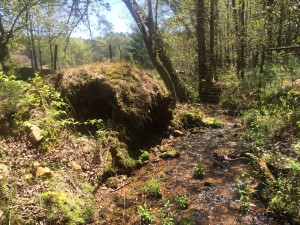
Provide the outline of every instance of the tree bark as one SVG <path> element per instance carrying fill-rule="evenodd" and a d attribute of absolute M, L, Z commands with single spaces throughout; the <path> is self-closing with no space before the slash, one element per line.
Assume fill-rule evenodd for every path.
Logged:
<path fill-rule="evenodd" d="M 160 34 L 159 29 L 155 25 L 152 14 L 152 6 L 150 1 L 148 1 L 148 16 L 138 5 L 135 0 L 122 0 L 125 4 L 130 12 L 136 23 L 141 33 L 148 52 L 150 58 L 152 62 L 165 84 L 168 90 L 170 91 L 175 103 L 177 98 L 181 102 L 185 102 L 189 99 L 187 90 L 184 84 L 174 69 L 172 63 L 170 59 L 167 55 L 165 49 L 163 39 Z"/>
<path fill-rule="evenodd" d="M 240 70 L 241 74 L 240 75 L 243 80 L 245 76 L 245 33 L 246 35 L 245 28 L 245 0 L 240 0 L 242 1 L 241 6 L 240 17 L 241 23 L 240 40 Z"/>
<path fill-rule="evenodd" d="M 29 28 L 31 43 L 32 49 L 32 53 L 34 65 L 34 69 L 38 69 L 37 57 L 35 45 L 35 41 L 33 32 L 32 21 L 29 15 Z"/>
<path fill-rule="evenodd" d="M 212 77 L 209 75 L 207 65 L 206 42 L 205 44 L 205 25 L 204 23 L 205 19 L 204 10 L 204 0 L 198 0 L 197 3 L 198 3 L 197 8 L 198 8 L 197 13 L 197 31 L 198 51 L 198 58 L 199 78 L 199 92 L 201 92 L 202 87 L 207 83 L 212 83 Z"/>
<path fill-rule="evenodd" d="M 6 32 L 2 23 L 2 19 L 0 14 L 0 63 L 4 72 L 5 73 L 9 72 L 12 68 L 13 70 L 15 66 L 12 60 L 11 60 L 8 47 L 9 33 Z"/>
<path fill-rule="evenodd" d="M 8 73 L 10 70 L 14 69 L 15 66 L 13 62 L 10 57 L 9 50 L 7 44 L 4 37 L 0 36 L 0 63 L 2 67 L 2 69 L 4 73 Z"/>
<path fill-rule="evenodd" d="M 210 36 L 209 53 L 209 72 L 214 78 L 215 74 L 215 68 L 216 64 L 215 49 L 215 0 L 210 0 Z"/>

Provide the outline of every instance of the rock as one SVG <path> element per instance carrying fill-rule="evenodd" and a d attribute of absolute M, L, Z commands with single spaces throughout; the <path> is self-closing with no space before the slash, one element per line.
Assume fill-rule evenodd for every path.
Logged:
<path fill-rule="evenodd" d="M 107 179 L 106 183 L 105 183 L 107 187 L 114 189 L 117 189 L 119 185 L 119 181 L 118 178 L 114 177 L 111 177 Z"/>
<path fill-rule="evenodd" d="M 29 167 L 34 168 L 36 168 L 40 166 L 42 164 L 36 161 L 31 163 L 30 162 Z"/>
<path fill-rule="evenodd" d="M 70 167 L 75 170 L 78 171 L 82 170 L 81 166 L 74 161 L 71 161 L 69 164 Z"/>
<path fill-rule="evenodd" d="M 233 128 L 241 128 L 241 124 L 235 124 L 234 123 Z"/>
<path fill-rule="evenodd" d="M 8 177 L 9 173 L 9 167 L 7 165 L 0 163 L 0 181 L 1 179 L 1 178 L 5 178 Z"/>
<path fill-rule="evenodd" d="M 183 132 L 179 130 L 174 130 L 172 133 L 173 136 L 175 137 L 184 136 L 185 135 L 184 132 Z"/>
<path fill-rule="evenodd" d="M 31 144 L 35 145 L 41 142 L 43 138 L 42 134 L 43 132 L 44 131 L 37 126 L 33 124 L 29 124 L 28 126 L 29 130 L 28 129 L 29 140 L 31 143 Z"/>
<path fill-rule="evenodd" d="M 160 157 L 165 159 L 174 158 L 180 157 L 180 152 L 174 149 L 172 150 L 164 152 L 161 156 L 160 154 Z"/>
<path fill-rule="evenodd" d="M 25 180 L 29 180 L 33 178 L 33 176 L 30 172 L 29 174 L 25 174 L 25 177 L 24 175 Z"/>
<path fill-rule="evenodd" d="M 195 127 L 197 128 L 193 128 L 190 130 L 191 134 L 201 134 L 205 133 L 204 129 L 203 131 L 201 127 Z"/>
<path fill-rule="evenodd" d="M 204 187 L 213 187 L 216 185 L 210 182 L 206 181 L 203 183 Z"/>
<path fill-rule="evenodd" d="M 46 167 L 37 167 L 36 172 L 36 177 L 47 178 L 53 177 L 54 176 L 54 172 L 53 171 L 52 172 L 50 168 Z"/>

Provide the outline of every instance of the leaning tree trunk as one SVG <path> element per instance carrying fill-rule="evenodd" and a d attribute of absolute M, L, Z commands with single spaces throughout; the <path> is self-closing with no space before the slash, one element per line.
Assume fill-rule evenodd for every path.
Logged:
<path fill-rule="evenodd" d="M 165 49 L 163 39 L 160 34 L 158 27 L 155 26 L 155 21 L 153 20 L 151 4 L 148 4 L 148 15 L 144 12 L 142 8 L 137 4 L 135 0 L 122 0 L 125 4 L 130 12 L 136 23 L 139 29 L 142 34 L 143 40 L 146 46 L 150 59 L 164 82 L 167 88 L 171 93 L 175 104 L 177 97 L 180 102 L 184 102 L 188 101 L 188 93 L 186 88 L 184 84 L 174 69 L 172 63 L 170 59 L 167 55 Z"/>
<path fill-rule="evenodd" d="M 9 53 L 9 49 L 8 48 L 7 43 L 4 38 L 0 36 L 0 63 L 2 67 L 2 69 L 4 73 L 8 73 L 10 70 L 14 69 L 15 66 L 13 62 L 10 57 Z"/>
<path fill-rule="evenodd" d="M 11 37 L 11 33 L 7 33 L 4 28 L 2 21 L 1 14 L 0 17 L 0 63 L 2 67 L 2 70 L 6 73 L 13 69 L 14 69 L 15 66 L 13 62 L 10 57 L 9 52 L 8 45 L 8 41 Z"/>

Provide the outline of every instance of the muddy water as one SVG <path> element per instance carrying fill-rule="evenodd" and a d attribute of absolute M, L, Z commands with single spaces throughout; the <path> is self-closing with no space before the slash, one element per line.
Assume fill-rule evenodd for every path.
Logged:
<path fill-rule="evenodd" d="M 134 175 L 129 178 L 119 177 L 120 187 L 116 190 L 108 188 L 104 186 L 100 188 L 96 195 L 95 212 L 95 224 L 140 224 L 138 214 L 136 209 L 138 205 L 146 203 L 156 217 L 153 224 L 162 224 L 162 215 L 161 210 L 166 209 L 164 206 L 169 201 L 169 211 L 172 215 L 173 220 L 175 224 L 209 224 L 213 225 L 222 224 L 259 224 L 263 225 L 270 224 L 282 224 L 271 218 L 271 213 L 259 200 L 255 199 L 255 192 L 251 201 L 252 206 L 246 210 L 242 210 L 242 205 L 236 179 L 241 179 L 249 184 L 250 188 L 254 190 L 258 183 L 252 176 L 255 170 L 246 159 L 241 156 L 237 143 L 237 138 L 240 128 L 231 117 L 223 117 L 224 127 L 216 129 L 208 128 L 202 128 L 199 133 L 193 134 L 189 133 L 182 137 L 165 140 L 165 145 L 171 145 L 175 148 L 179 149 L 181 154 L 178 159 L 163 160 L 159 159 L 158 152 L 154 147 L 151 157 L 151 162 L 146 166 L 136 171 Z M 141 190 L 146 181 L 153 178 L 160 180 L 163 199 L 159 200 L 152 200 L 144 197 Z M 176 207 L 175 197 L 179 195 L 189 195 L 190 203 L 187 209 L 183 210 Z M 198 160 L 202 160 L 205 167 L 205 175 L 203 179 L 196 179 L 194 176 L 194 167 Z M 182 223 L 183 218 L 190 223 Z"/>

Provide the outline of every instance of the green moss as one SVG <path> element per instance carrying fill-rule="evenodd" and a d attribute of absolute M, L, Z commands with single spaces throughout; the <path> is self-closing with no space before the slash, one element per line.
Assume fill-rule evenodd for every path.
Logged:
<path fill-rule="evenodd" d="M 174 149 L 167 151 L 162 154 L 161 157 L 167 159 L 172 158 L 176 158 L 180 156 L 180 152 L 178 150 Z"/>
<path fill-rule="evenodd" d="M 207 117 L 202 119 L 204 125 L 207 126 L 215 128 L 218 128 L 223 126 L 223 124 L 218 118 L 214 117 Z"/>
<path fill-rule="evenodd" d="M 149 197 L 154 199 L 161 198 L 162 196 L 160 188 L 160 184 L 158 180 L 153 178 L 153 179 L 147 181 L 145 185 L 142 189 L 142 192 Z"/>
<path fill-rule="evenodd" d="M 107 179 L 106 183 L 107 187 L 109 187 L 113 189 L 117 189 L 119 185 L 119 181 L 118 178 L 114 177 L 111 177 Z"/>
<path fill-rule="evenodd" d="M 180 219 L 179 224 L 182 225 L 191 225 L 191 220 L 189 216 L 184 216 Z"/>
<path fill-rule="evenodd" d="M 112 132 L 103 140 L 102 144 L 104 148 L 108 149 L 103 158 L 105 159 L 103 174 L 111 172 L 112 173 L 129 173 L 135 168 L 137 164 L 137 160 L 134 160 L 129 154 L 127 145 L 119 140 L 116 133 Z"/>
<path fill-rule="evenodd" d="M 141 154 L 139 155 L 139 159 L 141 162 L 145 162 L 145 161 L 149 160 L 149 156 L 150 156 L 149 152 L 145 150 L 140 150 Z"/>
<path fill-rule="evenodd" d="M 56 223 L 63 221 L 64 224 L 73 225 L 77 224 L 84 223 L 91 219 L 92 213 L 92 199 L 86 197 L 82 199 L 70 192 L 51 191 L 45 192 L 40 195 L 45 205 L 52 212 L 48 215 L 47 219 L 49 223 Z"/>

